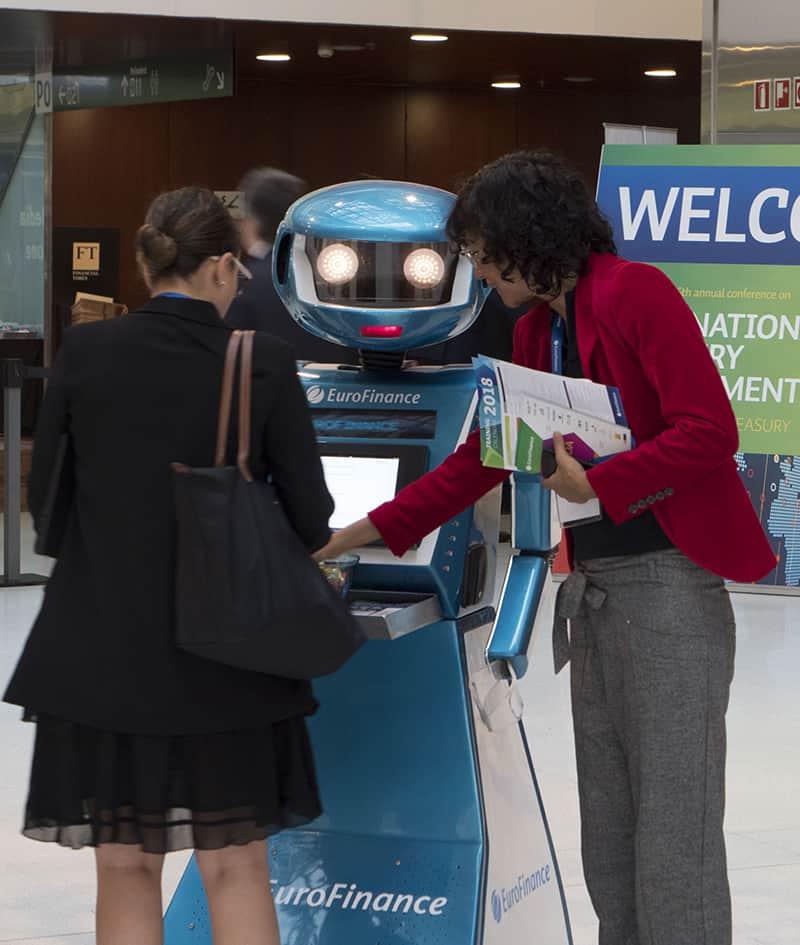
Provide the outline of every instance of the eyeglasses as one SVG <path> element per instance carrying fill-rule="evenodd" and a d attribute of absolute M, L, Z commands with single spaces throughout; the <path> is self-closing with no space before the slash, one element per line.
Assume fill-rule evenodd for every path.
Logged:
<path fill-rule="evenodd" d="M 236 257 L 232 256 L 233 263 L 236 270 L 237 284 L 237 296 L 242 294 L 247 282 L 253 280 L 253 275 L 249 269 Z M 222 258 L 219 256 L 210 256 L 209 259 L 213 261 L 217 262 Z"/>
<path fill-rule="evenodd" d="M 486 255 L 482 250 L 473 250 L 461 249 L 459 255 L 467 259 L 473 266 L 480 265 L 485 265 L 490 261 Z"/>

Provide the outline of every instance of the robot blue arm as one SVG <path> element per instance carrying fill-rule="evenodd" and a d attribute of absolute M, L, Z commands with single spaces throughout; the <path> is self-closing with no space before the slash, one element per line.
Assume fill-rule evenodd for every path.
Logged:
<path fill-rule="evenodd" d="M 549 579 L 549 567 L 551 547 L 550 494 L 541 486 L 540 477 L 517 473 L 512 480 L 512 545 L 514 552 L 509 564 L 493 629 L 487 648 L 487 658 L 490 663 L 503 661 L 510 665 L 516 678 L 520 678 L 528 671 L 528 652 L 545 582 Z"/>

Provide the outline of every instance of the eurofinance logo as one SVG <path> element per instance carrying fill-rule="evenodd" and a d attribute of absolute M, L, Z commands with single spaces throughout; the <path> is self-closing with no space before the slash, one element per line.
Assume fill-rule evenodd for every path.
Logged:
<path fill-rule="evenodd" d="M 357 884 L 335 883 L 331 886 L 314 888 L 279 885 L 278 880 L 272 879 L 271 884 L 276 905 L 357 912 L 408 914 L 437 917 L 443 915 L 448 903 L 448 898 L 429 895 L 417 895 L 409 893 L 379 892 L 359 889 Z"/>
<path fill-rule="evenodd" d="M 540 889 L 548 885 L 554 877 L 549 863 L 530 874 L 519 875 L 514 883 L 508 887 L 493 890 L 491 896 L 491 909 L 494 920 L 499 924 L 502 920 L 504 915 L 519 905 Z"/>
<path fill-rule="evenodd" d="M 309 404 L 317 406 L 323 403 L 327 405 L 341 404 L 360 405 L 380 405 L 413 406 L 420 404 L 422 397 L 422 393 L 417 393 L 370 388 L 361 388 L 341 390 L 335 387 L 324 388 L 318 385 L 313 385 L 307 389 L 306 394 Z"/>

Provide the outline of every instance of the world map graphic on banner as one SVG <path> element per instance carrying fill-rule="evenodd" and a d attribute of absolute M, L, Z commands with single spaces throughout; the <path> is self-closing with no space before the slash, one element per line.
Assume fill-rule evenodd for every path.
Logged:
<path fill-rule="evenodd" d="M 800 456 L 785 456 L 743 453 L 739 452 L 735 457 L 740 474 L 778 561 L 777 567 L 762 583 L 778 586 L 800 587 Z"/>

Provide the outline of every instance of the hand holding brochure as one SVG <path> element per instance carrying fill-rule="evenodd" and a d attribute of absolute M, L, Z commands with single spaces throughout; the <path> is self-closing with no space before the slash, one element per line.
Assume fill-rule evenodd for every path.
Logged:
<path fill-rule="evenodd" d="M 486 466 L 536 474 L 542 473 L 542 452 L 553 449 L 553 433 L 560 432 L 573 456 L 586 466 L 590 466 L 610 456 L 631 449 L 632 440 L 617 389 L 582 379 L 569 378 L 535 370 L 483 356 L 472 359 L 480 400 L 481 462 Z M 598 500 L 582 504 L 568 503 L 559 499 L 558 506 L 562 524 L 575 524 L 599 518 L 601 513 Z"/>

